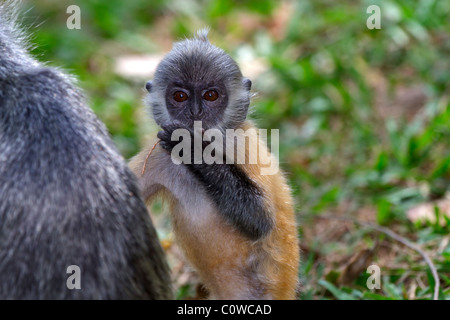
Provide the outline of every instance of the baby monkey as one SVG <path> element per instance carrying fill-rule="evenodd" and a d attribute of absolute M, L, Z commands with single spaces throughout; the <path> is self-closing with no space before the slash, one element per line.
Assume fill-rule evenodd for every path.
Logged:
<path fill-rule="evenodd" d="M 243 77 L 237 64 L 229 55 L 209 42 L 206 30 L 200 30 L 194 38 L 175 43 L 173 48 L 158 65 L 153 81 L 149 81 L 145 86 L 149 93 L 147 101 L 154 119 L 162 129 L 157 135 L 159 139 L 132 159 L 129 165 L 139 178 L 140 188 L 148 204 L 158 195 L 169 203 L 176 240 L 199 275 L 212 299 L 294 299 L 296 295 L 299 250 L 296 226 L 290 189 L 280 171 L 264 175 L 261 170 L 267 166 L 276 164 L 276 159 L 270 153 L 251 121 L 246 119 L 250 102 L 251 81 Z M 195 143 L 188 149 L 175 149 L 179 141 L 177 129 L 183 129 L 195 140 L 196 136 L 205 133 L 199 146 L 203 152 L 216 140 L 207 137 L 206 131 L 214 129 L 223 135 L 223 151 L 214 150 L 213 156 L 224 160 L 211 163 L 197 159 L 180 163 L 176 161 L 189 155 L 195 158 Z M 201 121 L 202 132 L 194 130 L 196 122 Z M 258 150 L 258 161 L 251 161 L 254 151 Z M 236 130 L 232 138 L 225 134 L 229 129 Z M 237 141 L 246 143 L 244 147 L 230 144 Z M 246 161 L 235 161 L 240 157 Z"/>

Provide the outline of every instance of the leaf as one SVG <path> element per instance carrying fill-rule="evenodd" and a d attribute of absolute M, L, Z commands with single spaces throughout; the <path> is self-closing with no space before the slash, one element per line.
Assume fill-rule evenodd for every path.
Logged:
<path fill-rule="evenodd" d="M 434 169 L 430 176 L 431 179 L 435 179 L 439 177 L 443 176 L 449 172 L 450 170 L 450 157 L 447 157 Z"/>
<path fill-rule="evenodd" d="M 377 208 L 377 220 L 378 224 L 383 225 L 387 225 L 385 224 L 389 222 L 393 215 L 391 213 L 392 204 L 388 201 L 387 200 L 382 198 L 378 201 Z"/>
<path fill-rule="evenodd" d="M 388 293 L 391 297 L 397 300 L 404 300 L 402 295 L 401 294 L 401 289 L 400 289 L 393 284 L 391 283 L 384 283 L 383 286 L 383 290 Z"/>
<path fill-rule="evenodd" d="M 396 299 L 389 297 L 374 293 L 370 292 L 364 292 L 363 298 L 365 299 L 380 300 L 396 300 Z"/>
<path fill-rule="evenodd" d="M 356 298 L 340 290 L 331 283 L 325 280 L 320 280 L 318 281 L 319 285 L 320 285 L 324 287 L 329 291 L 339 300 L 356 300 Z"/>

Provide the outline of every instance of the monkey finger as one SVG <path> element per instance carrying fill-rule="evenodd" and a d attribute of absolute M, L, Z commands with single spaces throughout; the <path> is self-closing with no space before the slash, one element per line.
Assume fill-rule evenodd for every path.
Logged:
<path fill-rule="evenodd" d="M 160 144 L 163 149 L 169 152 L 171 152 L 172 148 L 173 148 L 172 144 L 165 141 L 163 141 L 161 140 Z"/>
<path fill-rule="evenodd" d="M 157 136 L 160 140 L 165 142 L 166 141 L 170 141 L 171 137 L 171 133 L 170 133 L 166 131 L 162 130 L 157 133 Z"/>

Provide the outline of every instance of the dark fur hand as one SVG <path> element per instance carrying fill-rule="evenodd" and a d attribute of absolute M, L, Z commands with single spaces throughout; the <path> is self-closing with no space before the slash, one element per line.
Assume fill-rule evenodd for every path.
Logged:
<path fill-rule="evenodd" d="M 166 150 L 170 153 L 175 145 L 176 145 L 182 141 L 178 140 L 172 141 L 171 137 L 173 133 L 176 129 L 183 129 L 188 130 L 191 136 L 191 152 L 193 152 L 194 140 L 194 131 L 192 127 L 188 127 L 180 121 L 175 120 L 175 121 L 167 123 L 161 125 L 162 130 L 158 132 L 157 137 L 161 140 L 160 144 L 162 148 Z M 204 149 L 210 142 L 202 140 L 202 148 Z M 203 137 L 204 130 L 203 128 L 202 133 Z"/>
<path fill-rule="evenodd" d="M 188 128 L 184 128 L 182 123 L 178 121 L 174 121 L 169 123 L 164 124 L 160 127 L 164 130 L 162 130 L 158 132 L 157 137 L 161 140 L 160 144 L 162 148 L 166 150 L 170 153 L 175 145 L 176 145 L 181 141 L 172 141 L 171 139 L 173 132 L 177 129 L 186 129 Z"/>
<path fill-rule="evenodd" d="M 239 168 L 235 165 L 231 164 L 218 164 L 192 163 L 185 165 L 200 182 L 205 187 L 206 191 L 216 204 L 219 210 L 229 222 L 233 224 L 236 228 L 249 238 L 256 240 L 268 234 L 272 229 L 274 225 L 271 212 L 266 207 L 264 201 L 264 195 L 257 185 Z M 161 146 L 170 153 L 171 153 L 174 146 L 181 142 L 171 140 L 172 134 L 176 129 L 185 129 L 189 131 L 191 135 L 191 151 L 193 155 L 194 136 L 194 132 L 193 128 L 188 128 L 180 122 L 176 120 L 161 126 L 163 130 L 158 132 L 158 137 L 161 141 Z M 203 141 L 203 149 L 211 142 Z"/>

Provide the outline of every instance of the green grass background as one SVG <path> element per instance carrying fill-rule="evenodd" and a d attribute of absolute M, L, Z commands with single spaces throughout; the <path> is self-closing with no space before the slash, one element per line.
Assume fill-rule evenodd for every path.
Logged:
<path fill-rule="evenodd" d="M 448 198 L 450 189 L 450 23 L 450 2 L 426 0 L 382 1 L 328 1 L 222 0 L 204 1 L 182 0 L 131 0 L 55 1 L 23 1 L 26 12 L 23 23 L 32 34 L 33 53 L 41 60 L 63 68 L 77 77 L 98 117 L 105 123 L 124 157 L 128 158 L 137 153 L 156 129 L 145 113 L 143 103 L 145 79 L 124 77 L 113 71 L 116 58 L 125 55 L 162 54 L 170 50 L 172 42 L 191 35 L 199 28 L 210 26 L 210 40 L 240 61 L 259 61 L 264 70 L 253 79 L 256 93 L 253 116 L 260 127 L 280 129 L 280 159 L 293 190 L 302 245 L 302 265 L 299 276 L 302 283 L 301 299 L 431 299 L 434 282 L 428 267 L 418 253 L 369 228 L 330 219 L 317 219 L 318 215 L 346 216 L 383 225 L 420 246 L 430 255 L 440 275 L 440 298 L 450 299 L 450 270 L 449 219 L 443 219 L 443 223 L 409 221 L 406 212 L 418 204 Z M 366 285 L 368 264 L 381 266 L 382 284 L 380 290 L 369 290 Z M 81 10 L 81 30 L 66 29 L 67 5 L 77 4 Z M 381 7 L 381 30 L 368 30 L 366 8 L 373 3 Z M 178 298 L 184 298 L 191 294 L 193 285 L 188 282 L 178 288 Z M 435 215 L 444 215 L 436 209 Z"/>

